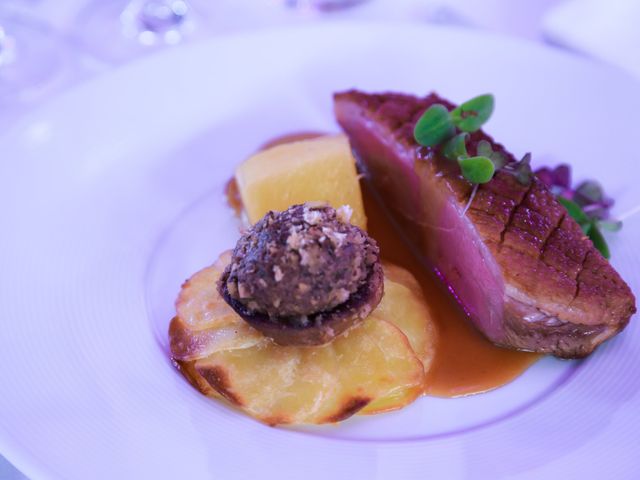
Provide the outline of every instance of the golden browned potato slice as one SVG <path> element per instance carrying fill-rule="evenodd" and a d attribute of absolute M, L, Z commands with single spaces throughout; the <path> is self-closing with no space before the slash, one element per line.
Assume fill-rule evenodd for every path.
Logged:
<path fill-rule="evenodd" d="M 437 327 L 431 316 L 431 311 L 423 296 L 421 287 L 410 272 L 396 265 L 384 264 L 385 282 L 385 296 L 371 316 L 382 318 L 391 322 L 403 331 L 408 338 L 411 346 L 423 363 L 425 371 L 429 370 L 435 353 L 437 341 Z"/>
<path fill-rule="evenodd" d="M 383 266 L 385 277 L 386 278 L 391 281 L 405 286 L 413 292 L 417 293 L 422 298 L 422 289 L 419 283 L 411 272 L 397 265 L 385 262 L 384 262 Z"/>
<path fill-rule="evenodd" d="M 384 320 L 370 318 L 334 340 L 331 344 L 315 347 L 283 347 L 270 342 L 249 348 L 218 352 L 195 362 L 195 370 L 227 400 L 254 417 L 268 424 L 315 424 L 336 422 L 346 419 L 370 403 L 388 396 L 401 396 L 406 404 L 421 394 L 423 389 L 424 373 L 422 365 L 412 350 L 405 335 L 396 327 Z"/>
<path fill-rule="evenodd" d="M 170 329 L 171 350 L 185 377 L 204 394 L 215 397 L 221 396 L 256 418 L 270 424 L 327 423 L 341 421 L 357 412 L 368 414 L 397 409 L 411 402 L 423 392 L 424 372 L 429 368 L 435 347 L 436 333 L 417 283 L 409 273 L 398 267 L 385 265 L 385 272 L 391 272 L 403 284 L 385 279 L 385 296 L 376 311 L 364 322 L 348 331 L 327 345 L 315 347 L 280 347 L 251 327 L 232 311 L 220 297 L 216 288 L 217 279 L 230 258 L 226 251 L 214 265 L 197 273 L 185 283 L 177 301 L 177 315 L 172 321 Z"/>
<path fill-rule="evenodd" d="M 217 282 L 226 265 L 230 262 L 231 251 L 223 253 L 213 265 L 198 272 L 184 283 L 176 303 L 176 317 L 171 321 L 169 334 L 171 353 L 176 360 L 192 360 L 205 357 L 217 351 L 239 348 L 247 348 L 269 340 L 239 317 L 218 294 Z"/>
<path fill-rule="evenodd" d="M 418 283 L 409 272 L 395 265 L 384 264 L 385 280 L 385 294 L 381 302 L 371 316 L 373 318 L 385 319 L 399 328 L 406 336 L 418 358 L 423 362 L 424 372 L 428 372 L 435 354 L 437 339 L 437 331 Z M 400 391 L 370 403 L 359 413 L 364 414 L 371 414 L 400 408 L 408 403 Z"/>

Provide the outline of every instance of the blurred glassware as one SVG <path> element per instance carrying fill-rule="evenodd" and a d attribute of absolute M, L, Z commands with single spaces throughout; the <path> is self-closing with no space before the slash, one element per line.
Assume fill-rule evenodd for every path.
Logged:
<path fill-rule="evenodd" d="M 156 47 L 177 44 L 194 32 L 197 20 L 202 20 L 201 16 L 192 8 L 191 3 L 183 0 L 94 0 L 81 10 L 76 23 L 78 31 L 76 33 L 81 41 L 98 57 L 113 63 L 117 63 L 140 55 Z"/>
<path fill-rule="evenodd" d="M 640 2 L 636 0 L 571 0 L 559 4 L 545 13 L 541 29 L 546 39 L 552 43 L 604 60 L 627 70 L 640 78 L 640 55 L 638 51 L 640 46 Z"/>
<path fill-rule="evenodd" d="M 0 104 L 18 103 L 38 97 L 59 81 L 65 74 L 68 46 L 53 32 L 45 26 L 17 15 L 0 12 Z"/>
<path fill-rule="evenodd" d="M 315 10 L 328 12 L 335 11 L 361 4 L 368 0 L 284 0 L 285 6 L 292 8 L 298 8 L 310 10 Z"/>

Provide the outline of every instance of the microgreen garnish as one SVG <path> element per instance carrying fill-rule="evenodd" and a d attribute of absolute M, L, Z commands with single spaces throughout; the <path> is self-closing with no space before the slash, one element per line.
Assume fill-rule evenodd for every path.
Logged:
<path fill-rule="evenodd" d="M 490 157 L 494 152 L 489 142 L 485 140 L 481 140 L 478 144 L 477 147 L 477 151 L 478 155 L 482 155 L 485 156 Z"/>
<path fill-rule="evenodd" d="M 596 222 L 592 222 L 591 225 L 586 234 L 590 238 L 596 249 L 600 251 L 604 258 L 609 259 L 611 255 L 607 244 L 602 234 L 599 229 L 596 225 Z"/>
<path fill-rule="evenodd" d="M 522 159 L 517 163 L 516 168 L 516 177 L 521 184 L 526 185 L 530 184 L 533 177 L 533 174 L 530 163 L 531 161 L 531 153 L 526 153 Z"/>
<path fill-rule="evenodd" d="M 457 160 L 460 158 L 468 157 L 466 146 L 466 141 L 469 135 L 469 134 L 464 132 L 456 135 L 448 140 L 444 145 L 442 152 L 445 157 L 451 160 Z"/>
<path fill-rule="evenodd" d="M 616 220 L 601 220 L 597 222 L 598 227 L 602 230 L 613 232 L 617 232 L 621 230 L 622 226 L 622 221 Z"/>
<path fill-rule="evenodd" d="M 575 195 L 576 200 L 583 204 L 597 203 L 602 201 L 603 197 L 604 197 L 603 193 L 602 188 L 598 183 L 591 181 L 587 181 L 582 183 L 576 188 Z"/>
<path fill-rule="evenodd" d="M 596 181 L 585 181 L 579 184 L 575 189 L 571 189 L 571 170 L 569 166 L 564 164 L 552 169 L 545 167 L 536 171 L 537 176 L 556 196 L 559 202 L 564 206 L 571 217 L 579 224 L 583 231 L 606 259 L 610 258 L 610 251 L 601 230 L 616 232 L 622 228 L 622 222 L 615 220 L 609 219 L 609 211 L 614 202 L 605 196 L 602 188 Z"/>
<path fill-rule="evenodd" d="M 490 158 L 494 165 L 496 171 L 498 170 L 507 164 L 507 159 L 505 155 L 498 151 L 494 151 L 491 146 L 489 142 L 485 140 L 481 140 L 477 146 L 477 154 L 483 156 Z"/>
<path fill-rule="evenodd" d="M 561 196 L 556 198 L 566 209 L 570 216 L 579 224 L 583 231 L 591 240 L 594 245 L 606 259 L 610 259 L 610 251 L 606 242 L 601 232 L 601 229 L 612 231 L 617 231 L 621 228 L 622 223 L 618 221 L 602 221 L 588 215 L 578 203 Z"/>
<path fill-rule="evenodd" d="M 472 183 L 479 184 L 489 182 L 493 177 L 495 170 L 494 164 L 488 157 L 482 156 L 459 158 L 458 162 L 462 171 L 463 176 Z"/>
<path fill-rule="evenodd" d="M 455 132 L 455 127 L 453 123 L 449 112 L 446 107 L 440 104 L 434 104 L 425 111 L 416 124 L 414 128 L 414 136 L 417 142 L 422 145 L 432 147 L 440 144 L 452 136 Z"/>
<path fill-rule="evenodd" d="M 469 156 L 467 145 L 469 134 L 477 131 L 490 117 L 494 108 L 494 98 L 490 93 L 475 97 L 450 111 L 443 104 L 433 104 L 422 115 L 414 127 L 414 137 L 417 143 L 426 147 L 439 147 L 440 154 L 447 159 L 458 163 L 463 177 L 474 185 L 470 199 L 465 210 L 469 207 L 479 184 L 485 183 L 491 180 L 498 169 L 512 174 L 522 185 L 530 185 L 534 175 L 531 166 L 531 154 L 527 153 L 521 160 L 508 162 L 507 157 L 500 151 L 494 151 L 491 143 L 481 139 L 476 145 L 475 156 Z M 571 174 L 569 165 L 561 165 L 552 170 L 545 167 L 535 172 L 539 180 L 547 186 L 578 224 L 605 258 L 610 258 L 610 251 L 600 230 L 618 232 L 622 226 L 621 221 L 609 220 L 609 210 L 614 202 L 606 197 L 598 182 L 588 181 L 581 183 L 575 190 L 571 190 Z"/>
<path fill-rule="evenodd" d="M 533 178 L 534 174 L 531 168 L 531 154 L 527 152 L 522 159 L 518 161 L 505 164 L 504 171 L 512 175 L 523 185 L 529 185 Z"/>
<path fill-rule="evenodd" d="M 455 109 L 451 111 L 451 118 L 456 127 L 465 132 L 473 132 L 478 130 L 488 120 L 492 113 L 494 108 L 494 97 L 490 94 L 484 94 L 476 97 L 468 101 L 463 103 Z"/>
<path fill-rule="evenodd" d="M 563 197 L 558 197 L 557 199 L 559 203 L 563 205 L 569 214 L 578 224 L 582 225 L 586 225 L 591 223 L 591 219 L 587 216 L 579 205 L 571 200 Z"/>
<path fill-rule="evenodd" d="M 462 104 L 450 112 L 443 104 L 434 104 L 425 111 L 414 126 L 414 138 L 421 146 L 432 147 L 441 146 L 442 155 L 452 161 L 457 161 L 460 166 L 462 174 L 469 182 L 477 184 L 488 182 L 493 176 L 496 170 L 503 167 L 507 161 L 504 155 L 491 149 L 489 142 L 481 142 L 483 151 L 478 147 L 477 156 L 469 157 L 466 145 L 470 133 L 477 131 L 489 119 L 494 107 L 494 97 L 490 94 L 485 94 L 474 98 Z M 457 129 L 461 132 L 456 134 Z"/>

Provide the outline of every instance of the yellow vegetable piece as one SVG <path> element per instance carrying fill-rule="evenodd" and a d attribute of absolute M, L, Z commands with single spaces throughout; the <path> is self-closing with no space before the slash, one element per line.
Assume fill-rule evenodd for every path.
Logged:
<path fill-rule="evenodd" d="M 245 160 L 236 170 L 236 179 L 244 207 L 251 224 L 255 223 L 270 210 L 283 211 L 292 205 L 313 201 L 327 202 L 335 208 L 348 204 L 354 211 L 350 222 L 366 230 L 366 218 L 355 163 L 348 140 L 344 135 L 334 135 L 299 141 L 276 146 L 260 152 Z"/>

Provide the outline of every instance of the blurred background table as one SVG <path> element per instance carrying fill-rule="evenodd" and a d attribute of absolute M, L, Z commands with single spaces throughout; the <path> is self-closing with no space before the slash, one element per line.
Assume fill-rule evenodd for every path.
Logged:
<path fill-rule="evenodd" d="M 351 6 L 340 8 L 340 0 L 139 0 L 3 0 L 0 4 L 0 132 L 7 130 L 25 113 L 68 88 L 162 48 L 173 48 L 211 36 L 298 24 L 336 20 L 402 22 L 455 25 L 464 28 L 480 29 L 503 34 L 506 43 L 510 36 L 541 42 L 615 65 L 640 78 L 640 14 L 640 0 L 350 0 Z M 26 478 L 3 458 L 0 450 L 0 480 L 14 480 Z M 313 1 L 325 1 L 326 8 L 312 8 Z M 169 2 L 174 9 L 166 16 Z"/>

